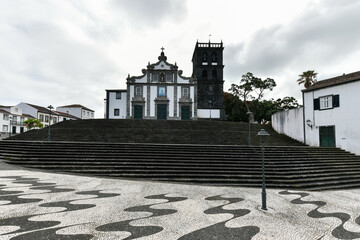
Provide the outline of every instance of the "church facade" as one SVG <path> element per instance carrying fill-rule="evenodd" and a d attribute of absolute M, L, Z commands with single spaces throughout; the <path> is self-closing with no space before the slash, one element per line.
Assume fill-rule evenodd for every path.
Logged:
<path fill-rule="evenodd" d="M 125 89 L 106 90 L 105 118 L 110 119 L 148 119 L 171 120 L 196 120 L 199 118 L 206 118 L 221 119 L 224 117 L 223 110 L 223 75 L 222 52 L 223 48 L 221 43 L 216 44 L 212 43 L 196 43 L 192 61 L 193 61 L 193 73 L 191 77 L 184 77 L 176 64 L 168 63 L 163 48 L 157 62 L 152 64 L 148 64 L 147 68 L 142 70 L 143 75 L 139 76 L 128 76 L 126 80 L 127 88 Z"/>

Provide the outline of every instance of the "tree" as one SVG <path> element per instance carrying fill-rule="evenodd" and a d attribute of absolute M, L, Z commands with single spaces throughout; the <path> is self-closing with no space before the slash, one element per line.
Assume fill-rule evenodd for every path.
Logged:
<path fill-rule="evenodd" d="M 317 81 L 317 73 L 313 70 L 309 70 L 305 72 L 298 76 L 300 77 L 297 81 L 299 85 L 304 84 L 304 87 L 307 88 L 309 87 Z"/>
<path fill-rule="evenodd" d="M 23 122 L 25 123 L 27 128 L 30 130 L 30 129 L 38 127 L 39 128 L 43 128 L 43 125 L 39 119 L 29 118 L 31 119 L 29 119 Z"/>
<path fill-rule="evenodd" d="M 262 80 L 261 78 L 255 77 L 252 73 L 248 72 L 247 74 L 243 75 L 241 79 L 239 84 L 232 84 L 230 89 L 228 90 L 235 96 L 239 98 L 244 103 L 247 110 L 247 112 L 251 112 L 250 109 L 248 100 L 249 101 L 259 101 L 264 95 L 265 90 L 270 90 L 271 92 L 276 85 L 276 83 L 273 79 L 269 78 Z M 252 113 L 250 116 L 250 121 L 254 123 L 254 117 Z"/>
<path fill-rule="evenodd" d="M 283 99 L 279 98 L 276 100 L 272 99 L 268 100 L 255 101 L 248 101 L 249 108 L 251 109 L 254 114 L 254 120 L 258 122 L 262 122 L 264 120 L 271 121 L 271 116 L 276 112 L 290 109 L 297 108 L 301 106 L 294 97 L 285 96 Z M 237 97 L 230 93 L 224 92 L 224 108 L 228 118 L 228 120 L 233 121 L 240 121 L 247 122 L 248 120 L 247 110 L 243 101 L 242 101 Z"/>
<path fill-rule="evenodd" d="M 288 96 L 281 99 L 280 98 L 276 100 L 276 106 L 278 111 L 282 111 L 291 109 L 298 108 L 301 106 L 294 97 L 288 97 Z"/>

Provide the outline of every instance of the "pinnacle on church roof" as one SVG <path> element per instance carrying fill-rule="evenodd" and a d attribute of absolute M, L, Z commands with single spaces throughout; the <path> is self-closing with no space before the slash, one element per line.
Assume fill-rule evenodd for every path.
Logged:
<path fill-rule="evenodd" d="M 167 59 L 167 58 L 164 53 L 164 47 L 162 47 L 161 50 L 162 50 L 161 54 L 158 58 L 159 61 L 166 61 Z"/>

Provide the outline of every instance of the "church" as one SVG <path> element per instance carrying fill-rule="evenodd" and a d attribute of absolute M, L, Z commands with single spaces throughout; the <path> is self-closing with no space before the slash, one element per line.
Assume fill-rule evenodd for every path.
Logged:
<path fill-rule="evenodd" d="M 197 42 L 195 48 L 192 59 L 193 67 L 193 72 L 191 77 L 187 77 L 183 76 L 176 63 L 172 64 L 167 62 L 167 58 L 163 47 L 157 62 L 152 64 L 149 63 L 146 68 L 142 70 L 142 76 L 128 76 L 126 80 L 127 89 L 106 90 L 105 119 L 147 119 L 170 120 L 186 120 L 209 119 L 223 120 L 226 119 L 223 107 L 223 48 L 223 43 L 201 43 Z"/>

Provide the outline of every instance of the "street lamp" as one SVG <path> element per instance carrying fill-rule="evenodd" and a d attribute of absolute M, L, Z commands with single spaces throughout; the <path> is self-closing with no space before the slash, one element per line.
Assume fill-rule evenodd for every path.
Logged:
<path fill-rule="evenodd" d="M 12 129 L 11 128 L 12 116 L 9 116 L 9 139 L 11 137 L 11 133 Z"/>
<path fill-rule="evenodd" d="M 263 210 L 267 210 L 266 203 L 266 195 L 265 178 L 265 174 L 264 157 L 264 146 L 266 142 L 267 138 L 270 134 L 268 133 L 263 129 L 262 129 L 258 132 L 257 136 L 260 138 L 260 142 L 262 146 L 262 205 L 261 209 Z"/>
<path fill-rule="evenodd" d="M 251 123 L 250 125 L 251 119 L 251 114 L 254 114 L 250 111 L 249 111 L 245 114 L 249 115 L 248 123 L 249 125 L 248 124 L 249 132 L 249 139 L 248 144 L 250 147 L 251 143 Z"/>
<path fill-rule="evenodd" d="M 50 105 L 47 107 L 50 111 L 49 123 L 48 132 L 48 142 L 50 142 L 51 136 L 50 125 L 51 127 L 51 117 L 52 109 L 53 109 L 55 108 L 51 105 Z"/>
<path fill-rule="evenodd" d="M 211 122 L 211 117 L 212 103 L 212 99 L 210 99 L 209 98 L 208 103 L 210 107 L 210 120 Z"/>

